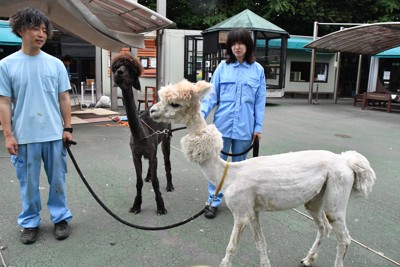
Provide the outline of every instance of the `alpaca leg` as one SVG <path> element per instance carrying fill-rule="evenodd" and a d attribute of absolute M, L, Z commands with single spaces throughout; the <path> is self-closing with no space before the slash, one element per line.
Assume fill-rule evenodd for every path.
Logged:
<path fill-rule="evenodd" d="M 255 215 L 250 221 L 254 239 L 256 244 L 257 250 L 259 251 L 260 259 L 260 266 L 271 267 L 270 262 L 268 258 L 267 251 L 267 244 L 264 236 L 262 230 L 259 219 L 259 213 L 257 212 L 256 211 Z"/>
<path fill-rule="evenodd" d="M 147 171 L 147 174 L 144 180 L 146 182 L 151 182 L 151 175 L 150 164 Z"/>
<path fill-rule="evenodd" d="M 171 167 L 170 154 L 170 146 L 171 138 L 170 136 L 166 136 L 165 138 L 164 136 L 161 146 L 162 146 L 162 150 L 164 161 L 165 170 L 166 174 L 167 182 L 166 191 L 170 192 L 174 191 L 174 187 L 172 181 Z"/>
<path fill-rule="evenodd" d="M 323 239 L 328 236 L 332 228 L 329 223 L 327 219 L 323 210 L 322 203 L 322 197 L 318 196 L 305 204 L 305 207 L 314 220 L 318 228 L 318 230 L 316 238 L 306 257 L 299 263 L 303 266 L 311 266 L 317 258 L 318 254 L 318 251 Z"/>
<path fill-rule="evenodd" d="M 245 229 L 246 223 L 242 222 L 239 218 L 234 217 L 234 227 L 233 227 L 229 243 L 226 249 L 226 253 L 220 265 L 220 267 L 229 267 L 232 265 L 231 261 L 233 257 L 237 250 L 239 242 L 240 239 L 244 229 Z"/>
<path fill-rule="evenodd" d="M 343 267 L 343 261 L 348 250 L 349 246 L 351 242 L 351 238 L 347 229 L 345 219 L 345 215 L 341 214 L 332 215 L 327 213 L 327 217 L 332 226 L 336 236 L 337 242 L 337 252 L 334 267 Z"/>
<path fill-rule="evenodd" d="M 329 180 L 328 182 L 326 193 L 326 197 L 324 197 L 324 209 L 327 219 L 332 226 L 334 232 L 337 240 L 337 250 L 335 262 L 334 267 L 343 267 L 343 261 L 346 254 L 349 246 L 351 242 L 351 238 L 348 231 L 346 224 L 346 211 L 348 203 L 354 180 L 353 179 L 353 172 L 347 176 L 343 175 L 340 180 L 340 183 L 333 179 L 330 180 L 331 183 L 333 183 L 331 187 L 329 187 Z"/>
<path fill-rule="evenodd" d="M 129 211 L 135 214 L 139 213 L 141 211 L 142 197 L 143 180 L 142 177 L 142 165 L 141 156 L 137 156 L 133 155 L 134 166 L 135 166 L 137 180 L 136 181 L 136 188 L 137 192 L 134 201 L 133 205 Z"/>
<path fill-rule="evenodd" d="M 157 206 L 157 214 L 159 215 L 163 215 L 167 213 L 167 211 L 165 208 L 164 203 L 161 192 L 160 193 L 159 182 L 157 176 L 157 165 L 158 163 L 156 155 L 150 156 L 149 163 L 151 175 L 151 180 L 154 192 L 155 192 L 155 198 Z"/>

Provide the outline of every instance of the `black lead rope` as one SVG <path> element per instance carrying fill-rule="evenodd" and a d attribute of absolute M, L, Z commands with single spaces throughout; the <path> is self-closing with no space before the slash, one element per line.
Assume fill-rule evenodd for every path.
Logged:
<path fill-rule="evenodd" d="M 255 137 L 251 144 L 247 149 L 240 153 L 232 154 L 234 153 L 229 153 L 222 151 L 221 152 L 222 154 L 233 157 L 234 156 L 239 156 L 243 155 L 247 153 L 252 149 L 253 149 L 253 157 L 258 157 L 259 153 L 259 141 L 257 137 Z"/>
<path fill-rule="evenodd" d="M 79 175 L 83 182 L 86 186 L 89 191 L 95 199 L 106 212 L 118 221 L 130 227 L 142 230 L 154 231 L 163 230 L 174 228 L 180 226 L 189 222 L 193 220 L 203 214 L 208 206 L 208 205 L 199 212 L 196 214 L 187 219 L 177 223 L 170 225 L 158 227 L 151 227 L 136 225 L 131 223 L 124 220 L 119 217 L 108 208 L 99 198 L 95 193 L 87 181 L 79 167 L 70 149 L 69 144 L 75 145 L 78 144 L 74 141 L 67 141 L 67 144 L 65 146 L 70 157 Z"/>
<path fill-rule="evenodd" d="M 176 128 L 169 130 L 170 133 L 174 132 L 174 131 L 186 129 L 188 127 L 178 127 L 180 128 Z"/>

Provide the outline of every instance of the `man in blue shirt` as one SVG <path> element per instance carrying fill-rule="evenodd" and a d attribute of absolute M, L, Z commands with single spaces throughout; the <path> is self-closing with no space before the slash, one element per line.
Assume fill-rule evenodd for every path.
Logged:
<path fill-rule="evenodd" d="M 249 32 L 245 29 L 239 28 L 228 33 L 226 45 L 227 51 L 227 60 L 220 63 L 213 74 L 211 81 L 214 90 L 207 96 L 203 100 L 201 104 L 201 110 L 204 117 L 206 118 L 212 109 L 218 104 L 218 106 L 215 112 L 213 122 L 220 132 L 222 133 L 224 146 L 223 151 L 228 153 L 231 150 L 234 155 L 242 152 L 248 148 L 254 138 L 261 139 L 261 132 L 263 124 L 266 99 L 266 85 L 264 69 L 259 63 L 255 62 L 254 53 L 254 42 Z M 205 217 L 210 219 L 215 218 L 218 206 L 222 203 L 223 194 L 219 193 L 214 199 L 215 185 L 208 183 L 208 189 L 209 193 L 208 204 L 212 201 L 211 205 L 205 213 Z M 244 160 L 246 159 L 246 153 L 245 155 L 232 157 L 233 162 Z M 227 161 L 227 155 L 220 154 L 223 159 Z"/>
<path fill-rule="evenodd" d="M 41 218 L 41 204 L 39 186 L 41 162 L 43 162 L 49 185 L 49 193 L 47 205 L 50 213 L 50 218 L 54 224 L 54 234 L 56 239 L 61 240 L 69 237 L 69 230 L 68 223 L 73 216 L 67 206 L 65 179 L 67 171 L 66 150 L 63 144 L 64 141 L 72 140 L 71 115 L 71 108 L 69 94 L 70 84 L 66 69 L 60 60 L 46 53 L 41 50 L 47 39 L 51 38 L 53 28 L 45 14 L 35 8 L 23 8 L 10 17 L 10 24 L 14 33 L 23 39 L 21 49 L 0 61 L 0 118 L 5 138 L 5 146 L 11 156 L 20 185 L 20 190 L 22 210 L 18 218 L 18 224 L 22 227 L 21 242 L 25 244 L 31 244 L 37 240 Z"/>

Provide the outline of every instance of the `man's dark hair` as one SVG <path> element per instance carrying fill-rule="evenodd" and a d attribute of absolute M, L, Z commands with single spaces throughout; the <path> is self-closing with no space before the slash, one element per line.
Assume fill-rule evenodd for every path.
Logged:
<path fill-rule="evenodd" d="M 53 35 L 53 27 L 47 16 L 43 12 L 39 10 L 34 8 L 29 7 L 25 8 L 19 10 L 14 14 L 10 17 L 10 24 L 13 33 L 15 33 L 19 37 L 21 37 L 18 31 L 22 31 L 38 27 L 43 23 L 45 25 L 48 39 L 51 39 Z"/>
<path fill-rule="evenodd" d="M 254 53 L 254 42 L 250 33 L 246 29 L 242 28 L 236 28 L 238 29 L 231 30 L 228 34 L 226 44 L 226 53 L 227 57 L 226 61 L 229 65 L 229 63 L 233 63 L 237 60 L 235 56 L 232 51 L 232 45 L 236 43 L 237 42 L 243 43 L 246 47 L 246 53 L 244 59 L 248 64 L 252 64 L 255 60 Z"/>

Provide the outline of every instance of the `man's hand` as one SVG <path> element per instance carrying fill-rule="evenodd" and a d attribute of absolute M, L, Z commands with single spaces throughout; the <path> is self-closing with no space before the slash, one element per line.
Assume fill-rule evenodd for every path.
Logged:
<path fill-rule="evenodd" d="M 69 131 L 64 131 L 63 134 L 63 142 L 66 143 L 68 142 L 66 141 L 73 141 L 73 138 L 72 133 L 68 132 Z"/>
<path fill-rule="evenodd" d="M 11 137 L 6 137 L 5 141 L 5 145 L 7 150 L 10 155 L 17 155 L 18 153 L 18 144 L 14 136 L 9 136 Z"/>

